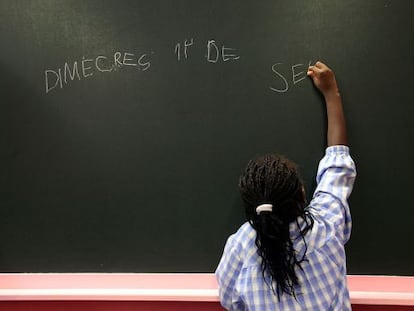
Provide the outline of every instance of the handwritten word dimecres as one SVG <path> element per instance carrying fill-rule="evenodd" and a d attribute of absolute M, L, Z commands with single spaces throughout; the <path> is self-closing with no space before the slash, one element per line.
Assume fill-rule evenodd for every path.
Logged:
<path fill-rule="evenodd" d="M 141 71 L 145 71 L 149 69 L 151 65 L 149 55 L 145 53 L 138 55 L 133 53 L 116 51 L 110 58 L 104 55 L 99 55 L 93 58 L 82 57 L 81 61 L 65 62 L 62 68 L 58 68 L 54 70 L 50 69 L 44 71 L 45 79 L 46 94 L 58 87 L 62 89 L 66 85 L 70 83 L 71 81 L 84 79 L 92 76 L 97 73 L 111 72 L 125 66 L 134 67 Z"/>

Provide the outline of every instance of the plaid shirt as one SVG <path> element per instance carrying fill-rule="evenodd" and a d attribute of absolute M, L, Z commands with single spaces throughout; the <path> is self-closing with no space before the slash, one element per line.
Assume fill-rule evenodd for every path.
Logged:
<path fill-rule="evenodd" d="M 351 193 L 356 173 L 355 167 L 347 146 L 331 146 L 326 149 L 326 153 L 319 164 L 317 176 L 317 186 L 312 200 L 307 208 L 314 220 L 313 228 L 307 233 L 305 237 L 308 248 L 306 254 L 307 261 L 302 262 L 302 269 L 296 269 L 296 273 L 299 279 L 299 286 L 295 288 L 297 299 L 287 294 L 282 294 L 279 301 L 269 286 L 270 275 L 266 272 L 267 283 L 264 281 L 261 266 L 262 261 L 255 244 L 256 232 L 249 223 L 243 224 L 235 234 L 231 235 L 227 241 L 221 260 L 216 271 L 216 275 L 219 285 L 219 293 L 222 306 L 229 310 L 351 310 L 349 295 L 346 280 L 346 259 L 344 245 L 350 238 L 351 228 L 351 217 L 347 200 Z M 290 232 L 298 258 L 302 257 L 305 247 L 303 239 L 296 239 L 299 229 L 293 222 L 290 226 Z M 303 220 L 298 225 L 304 226 Z"/>

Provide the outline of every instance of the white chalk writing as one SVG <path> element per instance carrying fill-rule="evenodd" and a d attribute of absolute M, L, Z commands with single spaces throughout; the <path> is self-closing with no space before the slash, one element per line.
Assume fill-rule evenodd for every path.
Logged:
<path fill-rule="evenodd" d="M 134 53 L 130 51 L 118 51 L 107 55 L 88 56 L 83 56 L 76 60 L 71 62 L 67 61 L 63 63 L 63 66 L 56 68 L 49 68 L 44 71 L 45 89 L 46 95 L 55 89 L 61 89 L 72 83 L 92 77 L 97 74 L 103 74 L 121 70 L 123 68 L 130 68 L 142 72 L 149 70 L 152 64 L 151 56 L 156 52 L 148 52 Z M 200 49 L 195 49 L 197 44 L 205 50 L 204 58 L 207 62 L 212 64 L 233 62 L 239 60 L 241 57 L 236 48 L 230 47 L 224 43 L 220 43 L 214 39 L 211 39 L 200 43 L 192 37 L 190 37 L 176 43 L 173 50 L 177 61 L 183 62 L 189 59 L 191 54 L 196 59 L 196 52 L 200 53 Z M 288 65 L 282 62 L 277 62 L 270 66 L 273 78 L 270 84 L 269 89 L 274 92 L 279 93 L 286 93 L 293 86 L 297 85 L 306 79 L 306 72 L 311 63 L 310 61 L 306 66 L 304 63 L 296 63 L 292 65 Z"/>
<path fill-rule="evenodd" d="M 272 91 L 279 93 L 286 93 L 289 89 L 290 85 L 286 76 L 281 70 L 287 66 L 280 62 L 272 65 L 271 70 L 277 76 L 277 81 L 273 85 L 269 87 Z M 307 68 L 312 64 L 310 60 L 307 66 L 303 65 L 305 64 L 300 63 L 290 66 L 290 72 L 287 76 L 291 75 L 292 79 L 292 84 L 295 85 L 299 83 L 304 80 L 305 81 Z"/>
<path fill-rule="evenodd" d="M 69 62 L 65 62 L 63 66 L 63 75 L 62 72 L 62 68 L 52 69 L 48 69 L 44 71 L 45 79 L 45 87 L 46 94 L 52 91 L 53 89 L 58 88 L 62 89 L 72 81 L 84 79 L 91 77 L 96 73 L 102 73 L 111 72 L 119 69 L 123 67 L 134 67 L 143 72 L 149 69 L 151 65 L 151 61 L 149 56 L 146 52 L 139 55 L 133 53 L 116 51 L 110 58 L 105 55 L 99 55 L 93 58 L 87 58 L 83 56 L 80 61 Z"/>
<path fill-rule="evenodd" d="M 232 48 L 225 47 L 223 44 L 220 49 L 215 40 L 209 40 L 207 44 L 207 55 L 206 57 L 208 62 L 213 63 L 217 63 L 220 59 L 225 62 L 231 60 L 236 60 L 240 59 L 240 56 L 235 53 L 236 49 Z"/>
<path fill-rule="evenodd" d="M 185 39 L 184 42 L 184 44 L 178 43 L 176 44 L 175 48 L 175 52 L 177 56 L 177 60 L 180 61 L 182 58 L 182 54 L 184 55 L 184 59 L 187 59 L 188 57 L 188 48 L 194 44 L 194 39 L 192 38 L 189 40 Z"/>

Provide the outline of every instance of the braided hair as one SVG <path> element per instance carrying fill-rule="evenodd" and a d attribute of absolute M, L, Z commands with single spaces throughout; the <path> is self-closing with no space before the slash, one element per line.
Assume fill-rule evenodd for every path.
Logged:
<path fill-rule="evenodd" d="M 239 179 L 239 189 L 244 203 L 247 220 L 257 232 L 256 241 L 258 252 L 262 259 L 262 271 L 263 277 L 266 283 L 265 271 L 269 272 L 271 279 L 271 284 L 267 283 L 280 300 L 280 294 L 286 293 L 296 298 L 295 287 L 300 284 L 295 270 L 296 266 L 302 270 L 301 263 L 305 261 L 306 251 L 306 242 L 304 237 L 313 225 L 313 220 L 310 214 L 305 210 L 306 200 L 303 188 L 303 184 L 296 165 L 285 157 L 275 154 L 267 154 L 249 162 L 244 172 Z M 300 231 L 298 237 L 303 239 L 305 246 L 305 251 L 302 258 L 297 258 L 290 235 L 289 227 L 292 222 L 296 222 L 298 228 L 300 228 L 298 219 L 303 217 L 305 225 Z M 264 211 L 258 215 L 255 208 L 261 204 L 273 204 L 272 212 Z"/>

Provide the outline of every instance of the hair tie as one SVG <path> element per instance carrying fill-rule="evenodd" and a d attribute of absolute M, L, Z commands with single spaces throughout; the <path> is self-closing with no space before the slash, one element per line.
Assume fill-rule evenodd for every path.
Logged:
<path fill-rule="evenodd" d="M 258 206 L 257 205 L 256 211 L 257 215 L 260 215 L 260 213 L 265 211 L 270 212 L 272 212 L 273 208 L 273 205 L 271 204 L 262 204 Z"/>

